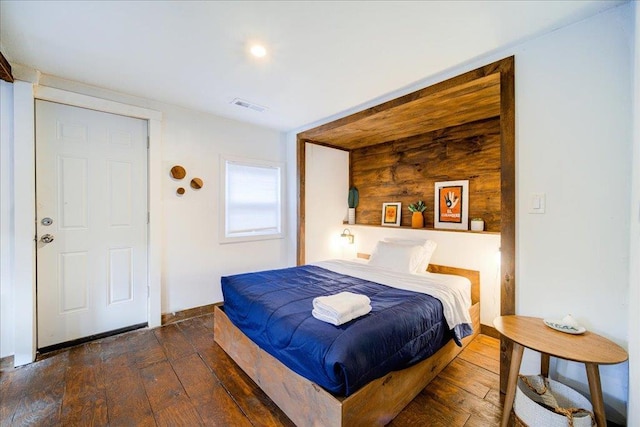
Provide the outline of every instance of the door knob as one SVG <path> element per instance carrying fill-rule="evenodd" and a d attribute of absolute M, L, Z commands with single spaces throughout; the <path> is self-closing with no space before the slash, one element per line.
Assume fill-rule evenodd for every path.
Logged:
<path fill-rule="evenodd" d="M 54 236 L 50 234 L 45 234 L 40 238 L 41 242 L 46 243 L 50 243 L 54 240 Z"/>

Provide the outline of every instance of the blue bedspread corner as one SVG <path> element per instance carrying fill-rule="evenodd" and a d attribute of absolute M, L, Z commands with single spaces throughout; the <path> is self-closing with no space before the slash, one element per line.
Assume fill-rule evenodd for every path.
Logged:
<path fill-rule="evenodd" d="M 454 342 L 460 347 L 464 346 L 463 345 L 461 340 L 464 338 L 473 334 L 473 330 L 472 325 L 464 323 L 466 324 L 461 324 L 454 327 L 453 332 Z"/>

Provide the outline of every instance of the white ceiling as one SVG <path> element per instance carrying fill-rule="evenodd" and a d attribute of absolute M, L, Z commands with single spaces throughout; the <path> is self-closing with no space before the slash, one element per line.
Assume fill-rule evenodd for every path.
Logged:
<path fill-rule="evenodd" d="M 621 4 L 625 1 L 344 1 L 196 1 L 85 1 L 12 1 L 0 0 L 0 49 L 10 63 L 30 66 L 44 73 L 117 91 L 258 124 L 285 131 L 300 128 L 410 85 L 469 60 L 580 20 Z M 255 40 L 265 44 L 270 54 L 262 61 L 248 56 L 247 44 Z M 229 104 L 236 96 L 269 108 L 261 113 Z"/>

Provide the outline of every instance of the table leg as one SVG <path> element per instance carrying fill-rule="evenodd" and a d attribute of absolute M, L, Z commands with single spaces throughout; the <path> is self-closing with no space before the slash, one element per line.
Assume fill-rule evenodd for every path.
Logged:
<path fill-rule="evenodd" d="M 519 371 L 523 355 L 524 347 L 515 342 L 513 344 L 512 357 L 509 369 L 509 373 L 503 411 L 501 427 L 507 427 L 509 422 L 510 415 L 513 407 Z"/>
<path fill-rule="evenodd" d="M 607 426 L 603 399 L 598 364 L 592 363 L 585 363 L 591 398 L 591 400 L 595 417 L 597 426 L 601 427 L 605 427 Z"/>
<path fill-rule="evenodd" d="M 541 374 L 542 376 L 547 378 L 549 377 L 549 373 L 550 355 L 545 353 L 541 353 Z"/>

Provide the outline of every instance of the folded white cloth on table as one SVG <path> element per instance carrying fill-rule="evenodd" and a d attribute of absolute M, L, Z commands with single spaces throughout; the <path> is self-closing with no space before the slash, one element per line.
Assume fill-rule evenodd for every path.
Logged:
<path fill-rule="evenodd" d="M 314 298 L 312 315 L 318 319 L 338 326 L 351 320 L 364 315 L 371 311 L 370 300 L 366 295 L 357 294 L 349 292 L 340 292 L 340 293 L 328 296 Z"/>

